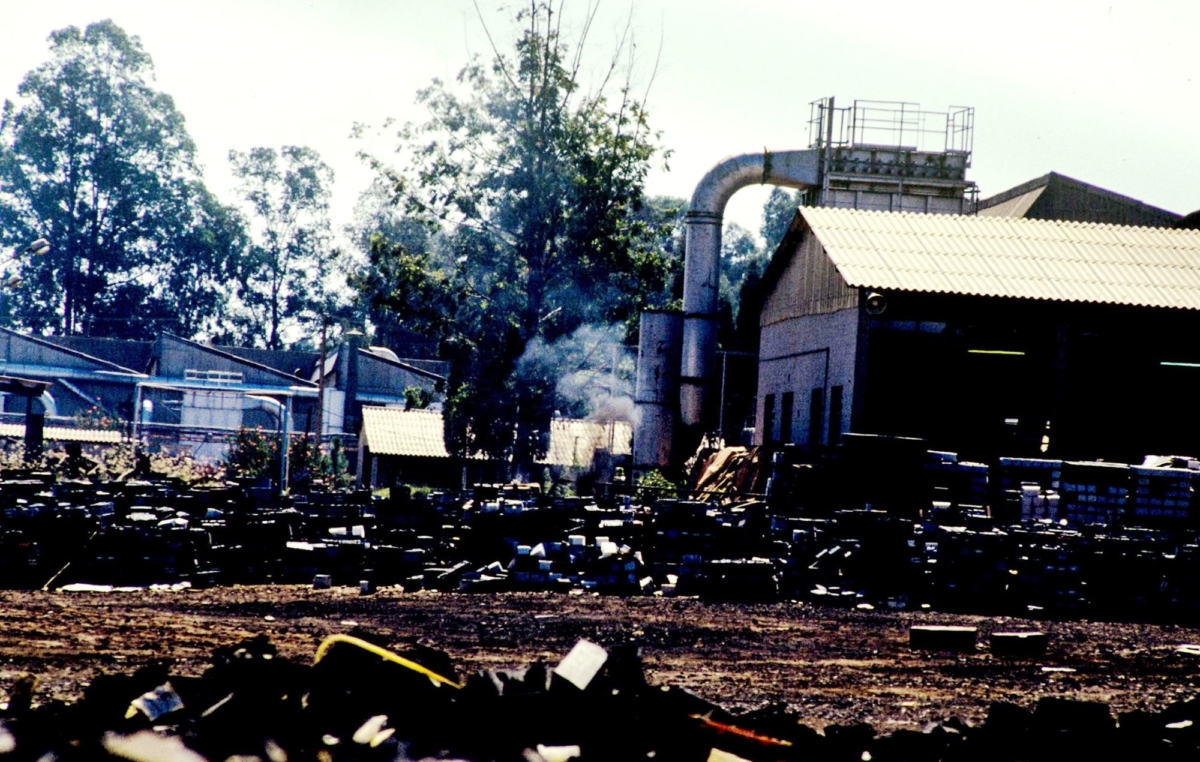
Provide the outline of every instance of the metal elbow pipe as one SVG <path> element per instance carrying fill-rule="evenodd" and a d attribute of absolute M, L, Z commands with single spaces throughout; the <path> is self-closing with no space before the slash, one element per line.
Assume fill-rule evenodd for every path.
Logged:
<path fill-rule="evenodd" d="M 243 411 L 254 410 L 260 410 L 269 414 L 275 417 L 278 425 L 282 428 L 284 411 L 284 405 L 279 401 L 269 397 L 254 395 L 246 395 L 243 399 Z"/>
<path fill-rule="evenodd" d="M 749 185 L 766 184 L 797 188 L 817 186 L 820 181 L 821 151 L 807 150 L 746 154 L 725 159 L 708 172 L 695 189 L 685 220 L 685 264 L 683 301 L 684 319 L 681 366 L 680 413 L 684 424 L 695 425 L 704 422 L 706 392 L 714 377 L 717 333 L 717 314 L 720 274 L 721 231 L 725 206 L 735 192 Z"/>

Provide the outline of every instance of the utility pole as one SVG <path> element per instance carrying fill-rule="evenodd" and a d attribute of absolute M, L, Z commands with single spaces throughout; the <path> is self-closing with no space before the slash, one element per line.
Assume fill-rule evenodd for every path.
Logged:
<path fill-rule="evenodd" d="M 323 314 L 321 320 L 321 334 L 317 384 L 318 390 L 315 442 L 315 453 L 319 463 L 323 431 L 324 385 L 327 345 L 327 317 Z"/>

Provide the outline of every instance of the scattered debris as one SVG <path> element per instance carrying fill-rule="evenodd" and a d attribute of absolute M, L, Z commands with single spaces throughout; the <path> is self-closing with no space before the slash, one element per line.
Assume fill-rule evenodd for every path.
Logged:
<path fill-rule="evenodd" d="M 155 670 L 98 678 L 99 687 L 73 706 L 51 703 L 15 714 L 10 709 L 0 723 L 0 755 L 18 752 L 26 759 L 110 758 L 191 762 L 252 758 L 276 760 L 438 759 L 561 762 L 580 759 L 743 760 L 753 762 L 792 759 L 882 760 L 1118 758 L 1189 758 L 1200 752 L 1200 738 L 1190 730 L 1200 718 L 1200 701 L 1176 702 L 1160 713 L 1134 712 L 1115 718 L 1105 703 L 1042 697 L 1032 711 L 1014 704 L 994 702 L 984 722 L 974 726 L 953 718 L 915 728 L 880 732 L 866 723 L 809 728 L 783 703 L 737 713 L 679 688 L 645 683 L 636 651 L 619 644 L 609 648 L 581 639 L 559 664 L 552 681 L 538 664 L 523 670 L 474 672 L 462 685 L 440 673 L 454 670 L 446 654 L 428 648 L 410 658 L 390 648 L 384 635 L 361 633 L 375 642 L 337 634 L 322 643 L 312 666 L 269 657 L 275 652 L 263 635 L 217 651 L 202 678 L 186 678 Z M 146 678 L 168 678 L 148 693 L 138 694 Z M 136 709 L 122 716 L 111 704 L 124 701 Z"/>

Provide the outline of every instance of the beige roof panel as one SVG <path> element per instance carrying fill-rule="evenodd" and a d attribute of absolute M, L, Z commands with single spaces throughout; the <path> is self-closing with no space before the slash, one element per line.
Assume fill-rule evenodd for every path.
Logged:
<path fill-rule="evenodd" d="M 849 286 L 975 295 L 1191 309 L 1200 308 L 1200 231 L 1022 219 L 999 216 L 950 216 L 843 209 L 802 207 L 800 212 L 842 277 Z"/>
<path fill-rule="evenodd" d="M 122 440 L 121 431 L 49 426 L 44 428 L 43 435 L 44 440 L 49 441 L 77 442 L 92 444 L 120 444 Z M 25 424 L 0 424 L 0 436 L 20 438 L 25 436 Z"/>
<path fill-rule="evenodd" d="M 451 457 L 445 445 L 443 419 L 440 412 L 375 406 L 364 406 L 362 410 L 364 443 L 375 455 L 447 459 Z M 551 423 L 549 446 L 546 456 L 538 462 L 545 464 L 590 467 L 596 449 L 608 450 L 611 438 L 616 455 L 631 454 L 632 428 L 628 422 L 617 422 L 611 425 L 597 422 L 571 419 L 554 419 Z M 484 459 L 484 455 L 477 455 L 474 459 Z"/>
<path fill-rule="evenodd" d="M 376 455 L 436 458 L 450 458 L 445 444 L 442 415 L 437 412 L 373 406 L 364 406 L 362 410 L 365 445 Z"/>
<path fill-rule="evenodd" d="M 627 455 L 631 453 L 632 427 L 630 423 L 622 421 L 607 423 L 574 419 L 552 419 L 549 444 L 545 457 L 537 461 L 542 464 L 586 468 L 591 467 L 596 450 L 609 450 L 611 444 L 614 455 Z"/>

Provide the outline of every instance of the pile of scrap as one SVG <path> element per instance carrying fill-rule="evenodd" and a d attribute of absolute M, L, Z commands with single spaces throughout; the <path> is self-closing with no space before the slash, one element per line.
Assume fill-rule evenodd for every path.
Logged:
<path fill-rule="evenodd" d="M 766 490 L 767 470 L 760 461 L 761 447 L 724 447 L 714 451 L 706 458 L 702 459 L 692 482 L 694 499 L 737 499 L 752 495 L 762 495 Z"/>
<path fill-rule="evenodd" d="M 679 687 L 653 685 L 646 680 L 635 644 L 621 643 L 606 648 L 583 639 L 555 665 L 536 663 L 517 670 L 482 670 L 460 676 L 448 654 L 422 644 L 399 651 L 378 635 L 360 631 L 326 638 L 311 665 L 281 659 L 264 635 L 216 651 L 206 672 L 198 678 L 172 674 L 168 663 L 146 666 L 132 673 L 96 676 L 78 704 L 38 703 L 35 680 L 23 675 L 9 688 L 9 704 L 0 714 L 0 759 L 121 759 L 145 762 L 205 762 L 209 760 L 486 760 L 524 762 L 651 759 L 683 762 L 809 760 L 1195 759 L 1200 737 L 1193 729 L 1200 718 L 1200 702 L 1184 699 L 1157 713 L 1134 711 L 1115 718 L 1106 704 L 1045 697 L 1032 710 L 1010 703 L 994 703 L 984 723 L 975 726 L 953 718 L 918 729 L 882 733 L 866 723 L 809 728 L 786 703 L 776 702 L 737 714 Z"/>

